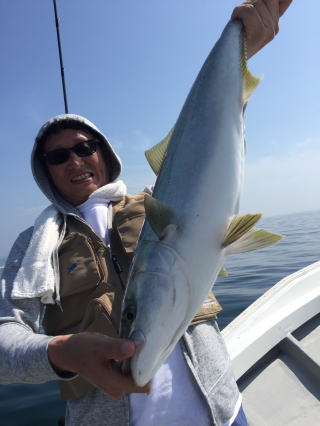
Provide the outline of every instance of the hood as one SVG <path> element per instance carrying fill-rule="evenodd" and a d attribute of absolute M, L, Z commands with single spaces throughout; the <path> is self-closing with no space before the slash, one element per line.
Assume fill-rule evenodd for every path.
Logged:
<path fill-rule="evenodd" d="M 48 176 L 43 160 L 41 157 L 41 151 L 39 148 L 49 134 L 55 129 L 66 129 L 70 128 L 81 129 L 88 131 L 96 137 L 102 142 L 102 150 L 103 156 L 111 171 L 110 182 L 116 181 L 121 172 L 121 162 L 111 145 L 103 133 L 91 122 L 87 119 L 79 115 L 71 114 L 62 114 L 49 119 L 40 129 L 35 139 L 35 141 L 31 156 L 31 166 L 33 175 L 36 182 L 41 190 L 57 209 L 63 213 L 71 212 L 72 211 L 76 213 L 77 209 L 61 197 L 61 196 L 56 190 Z"/>

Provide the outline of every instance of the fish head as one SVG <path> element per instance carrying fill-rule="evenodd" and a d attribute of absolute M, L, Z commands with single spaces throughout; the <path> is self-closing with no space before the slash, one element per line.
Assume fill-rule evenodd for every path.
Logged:
<path fill-rule="evenodd" d="M 184 331 L 189 312 L 190 300 L 190 287 L 185 263 L 173 248 L 159 241 L 148 241 L 143 243 L 138 252 L 138 256 L 135 260 L 130 275 L 122 309 L 121 330 L 121 336 L 136 341 L 136 351 L 130 361 L 130 369 L 134 382 L 139 386 L 143 386 L 150 381 L 154 374 L 172 350 Z"/>

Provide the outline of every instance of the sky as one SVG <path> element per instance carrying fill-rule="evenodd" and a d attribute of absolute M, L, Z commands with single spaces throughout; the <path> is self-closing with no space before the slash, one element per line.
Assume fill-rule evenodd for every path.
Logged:
<path fill-rule="evenodd" d="M 122 159 L 123 165 L 122 179 L 127 183 L 129 193 L 136 192 L 153 183 L 155 178 L 144 157 L 144 151 L 160 140 L 174 124 L 200 67 L 222 31 L 238 1 L 190 0 L 57 0 L 69 108 L 69 112 L 85 116 L 95 123 L 107 136 Z M 267 216 L 320 209 L 319 191 L 320 149 L 320 33 L 318 19 L 320 12 L 320 0 L 295 0 L 280 22 L 280 31 L 275 40 L 248 61 L 251 71 L 262 78 L 262 82 L 251 98 L 246 111 L 246 133 L 247 145 L 244 188 L 241 203 L 241 213 L 260 212 Z M 1 226 L 0 257 L 5 257 L 19 232 L 31 225 L 48 202 L 34 182 L 30 169 L 30 155 L 34 138 L 39 128 L 47 119 L 64 111 L 52 0 L 0 0 L 0 50 L 1 54 L 0 103 L 1 164 L 0 177 L 2 183 L 0 219 Z"/>

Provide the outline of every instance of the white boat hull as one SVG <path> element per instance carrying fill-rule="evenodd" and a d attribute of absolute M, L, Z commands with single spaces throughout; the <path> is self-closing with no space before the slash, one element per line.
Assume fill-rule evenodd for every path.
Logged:
<path fill-rule="evenodd" d="M 228 348 L 235 376 L 243 396 L 244 405 L 251 426 L 320 425 L 320 262 L 316 262 L 283 279 L 263 295 L 222 331 Z"/>

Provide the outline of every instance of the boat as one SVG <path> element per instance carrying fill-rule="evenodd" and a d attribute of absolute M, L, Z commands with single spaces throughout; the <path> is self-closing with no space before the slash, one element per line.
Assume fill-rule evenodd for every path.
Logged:
<path fill-rule="evenodd" d="M 320 260 L 282 279 L 265 293 L 222 330 L 232 363 L 233 371 L 243 398 L 243 404 L 250 426 L 305 426 L 320 425 Z"/>

